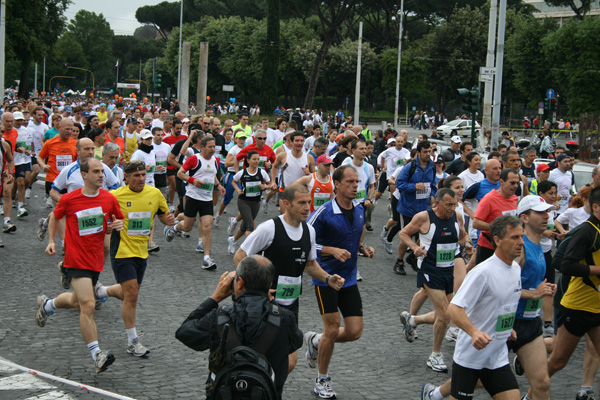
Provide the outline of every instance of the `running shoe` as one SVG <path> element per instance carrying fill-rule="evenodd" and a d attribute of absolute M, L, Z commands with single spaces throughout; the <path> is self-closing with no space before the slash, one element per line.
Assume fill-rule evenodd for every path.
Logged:
<path fill-rule="evenodd" d="M 359 270 L 357 268 L 357 281 L 361 282 L 362 280 L 363 282 L 363 279 L 361 275 L 360 274 Z"/>
<path fill-rule="evenodd" d="M 99 351 L 96 355 L 95 365 L 96 367 L 96 373 L 100 373 L 104 371 L 115 361 L 115 356 L 114 358 L 113 354 L 108 351 Z"/>
<path fill-rule="evenodd" d="M 427 367 L 431 368 L 434 372 L 438 372 L 447 373 L 448 369 L 444 362 L 443 356 L 440 352 L 439 354 L 431 354 L 427 362 Z"/>
<path fill-rule="evenodd" d="M 170 213 L 173 214 L 174 214 L 175 210 L 175 207 L 173 205 L 169 204 L 168 207 Z"/>
<path fill-rule="evenodd" d="M 9 221 L 3 224 L 3 232 L 6 233 L 11 233 L 16 231 L 17 229 L 17 227 Z"/>
<path fill-rule="evenodd" d="M 262 202 L 262 207 L 264 214 L 267 214 L 268 212 L 269 203 L 265 201 Z"/>
<path fill-rule="evenodd" d="M 131 344 L 128 345 L 127 349 L 127 353 L 131 354 L 137 357 L 142 357 L 150 353 L 150 351 L 141 344 L 140 339 L 138 336 L 137 338 L 133 339 Z"/>
<path fill-rule="evenodd" d="M 58 267 L 60 275 L 60 285 L 63 289 L 68 290 L 71 288 L 71 280 L 67 274 L 66 273 L 64 268 L 63 261 L 58 262 Z"/>
<path fill-rule="evenodd" d="M 208 257 L 208 259 L 204 259 L 203 262 L 202 268 L 208 270 L 215 270 L 217 267 L 216 263 L 215 263 L 211 257 Z"/>
<path fill-rule="evenodd" d="M 47 220 L 45 218 L 41 218 L 38 220 L 38 224 L 37 237 L 39 241 L 43 241 L 47 232 L 48 228 Z"/>
<path fill-rule="evenodd" d="M 215 227 L 219 227 L 220 221 L 221 219 L 221 215 L 217 215 L 214 219 L 214 223 Z"/>
<path fill-rule="evenodd" d="M 414 253 L 410 252 L 407 257 L 406 260 L 415 272 L 419 271 L 418 270 L 418 260 Z"/>
<path fill-rule="evenodd" d="M 422 388 L 421 391 L 421 400 L 431 400 L 432 398 L 433 392 L 435 391 L 436 387 L 436 386 L 430 383 L 425 383 Z"/>
<path fill-rule="evenodd" d="M 25 208 L 21 207 L 20 209 L 19 207 L 17 214 L 17 218 L 21 218 L 26 216 L 28 215 L 28 211 Z"/>
<path fill-rule="evenodd" d="M 159 245 L 158 245 L 154 242 L 150 242 L 148 246 L 148 252 L 158 252 L 160 249 Z"/>
<path fill-rule="evenodd" d="M 164 229 L 164 232 L 166 239 L 167 242 L 171 242 L 174 239 L 175 235 L 174 226 L 170 226 L 166 225 Z"/>
<path fill-rule="evenodd" d="M 26 199 L 30 199 L 31 195 L 31 189 L 29 188 L 27 188 L 25 192 L 25 197 Z"/>
<path fill-rule="evenodd" d="M 585 394 L 581 395 L 583 394 L 578 393 L 576 397 L 576 400 L 595 400 L 594 392 L 591 390 L 587 390 Z"/>
<path fill-rule="evenodd" d="M 53 202 L 51 197 L 47 197 L 45 203 L 47 208 L 53 208 Z"/>
<path fill-rule="evenodd" d="M 95 308 L 95 310 L 99 310 L 101 309 L 102 303 L 106 302 L 108 299 L 108 297 L 99 297 L 97 294 L 98 289 L 103 285 L 98 281 L 97 282 L 94 288 Z"/>
<path fill-rule="evenodd" d="M 0 238 L 0 248 L 3 248 L 4 246 L 4 244 L 2 240 Z"/>
<path fill-rule="evenodd" d="M 544 326 L 543 331 L 543 337 L 545 338 L 549 338 L 554 337 L 554 329 L 553 325 L 548 325 L 550 326 Z"/>
<path fill-rule="evenodd" d="M 393 250 L 392 248 L 393 242 L 388 242 L 387 239 L 384 239 L 384 247 L 385 251 L 389 254 L 393 254 Z"/>
<path fill-rule="evenodd" d="M 188 232 L 182 231 L 179 236 L 183 238 L 190 238 L 190 234 Z"/>
<path fill-rule="evenodd" d="M 229 225 L 227 231 L 228 236 L 234 236 L 235 230 L 238 224 L 238 222 L 235 217 L 230 217 L 229 220 Z"/>
<path fill-rule="evenodd" d="M 324 379 L 316 378 L 314 390 L 314 394 L 323 399 L 336 399 L 336 394 L 332 387 L 332 383 L 331 378 Z"/>
<path fill-rule="evenodd" d="M 370 226 L 366 226 L 366 230 L 370 232 L 374 231 L 373 230 L 372 226 L 368 225 Z"/>
<path fill-rule="evenodd" d="M 236 244 L 233 236 L 229 236 L 227 240 L 228 246 L 228 250 L 230 254 L 235 254 L 236 248 L 235 250 L 235 246 Z"/>
<path fill-rule="evenodd" d="M 518 360 L 518 356 L 515 356 L 512 363 L 513 367 L 514 370 L 516 375 L 520 376 L 524 375 L 525 372 L 523 367 L 519 359 Z"/>
<path fill-rule="evenodd" d="M 44 327 L 47 321 L 49 315 L 51 315 L 54 313 L 48 313 L 44 308 L 45 304 L 49 299 L 45 294 L 37 295 L 36 303 L 38 307 L 36 312 L 35 319 L 36 324 L 40 327 Z"/>
<path fill-rule="evenodd" d="M 416 327 L 412 321 L 412 317 L 410 313 L 406 311 L 400 312 L 400 321 L 403 326 L 403 333 L 406 340 L 411 343 L 415 341 L 414 330 Z"/>
<path fill-rule="evenodd" d="M 394 265 L 393 270 L 396 274 L 402 275 L 406 275 L 406 272 L 404 267 L 404 263 L 403 261 L 398 259 Z"/>
<path fill-rule="evenodd" d="M 446 333 L 445 338 L 448 341 L 455 342 L 457 339 L 459 331 L 460 328 L 456 327 L 449 327 Z"/>
<path fill-rule="evenodd" d="M 197 245 L 195 249 L 196 252 L 202 252 L 203 254 L 204 250 L 202 238 L 199 238 Z"/>
<path fill-rule="evenodd" d="M 385 246 L 385 241 L 387 237 L 389 231 L 385 228 L 385 225 L 384 225 L 381 232 L 380 237 L 384 246 Z"/>
<path fill-rule="evenodd" d="M 318 359 L 318 347 L 314 346 L 313 341 L 317 334 L 316 332 L 311 331 L 307 331 L 304 335 L 304 344 L 306 345 L 307 349 L 305 353 L 305 357 L 307 361 L 310 368 L 316 368 Z"/>

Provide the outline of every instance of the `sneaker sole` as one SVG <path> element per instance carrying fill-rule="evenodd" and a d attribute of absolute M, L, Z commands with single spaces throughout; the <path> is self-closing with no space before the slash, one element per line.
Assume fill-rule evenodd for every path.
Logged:
<path fill-rule="evenodd" d="M 447 367 L 443 368 L 443 369 L 438 366 L 433 366 L 428 360 L 427 365 L 427 367 L 431 369 L 432 371 L 437 372 L 444 373 L 448 373 L 448 371 Z"/>
<path fill-rule="evenodd" d="M 318 391 L 315 390 L 317 389 L 313 389 L 313 395 L 317 397 L 317 398 L 326 399 L 337 399 L 336 394 L 334 394 L 330 396 L 324 396 L 320 395 Z"/>
<path fill-rule="evenodd" d="M 406 331 L 408 331 L 406 327 L 408 324 L 409 326 L 409 322 L 403 313 L 401 313 L 400 316 L 400 320 L 403 326 L 403 333 L 406 340 L 410 343 L 414 342 L 415 339 L 414 338 L 411 340 L 410 334 Z M 413 337 L 414 337 L 414 331 L 413 333 Z"/>
<path fill-rule="evenodd" d="M 202 268 L 206 270 L 216 270 L 217 268 L 216 264 L 215 264 L 208 266 L 202 265 Z"/>
<path fill-rule="evenodd" d="M 63 271 L 63 264 L 61 261 L 58 265 L 59 272 L 61 276 L 60 279 L 60 284 L 63 289 L 68 290 L 71 288 L 71 282 L 68 276 Z"/>
<path fill-rule="evenodd" d="M 109 354 L 104 364 L 96 369 L 96 373 L 100 373 L 106 371 L 107 368 L 114 363 L 115 359 L 114 355 L 110 354 Z"/>
<path fill-rule="evenodd" d="M 142 354 L 140 353 L 136 353 L 132 351 L 128 350 L 127 349 L 127 353 L 136 357 L 143 357 L 149 354 L 151 352 L 148 350 Z"/>
<path fill-rule="evenodd" d="M 13 225 L 9 228 L 3 229 L 3 232 L 6 233 L 11 233 L 16 231 L 17 229 L 17 227 Z"/>
<path fill-rule="evenodd" d="M 154 252 L 158 252 L 160 251 L 160 247 L 155 247 L 157 248 L 149 249 L 148 250 L 149 253 Z"/>

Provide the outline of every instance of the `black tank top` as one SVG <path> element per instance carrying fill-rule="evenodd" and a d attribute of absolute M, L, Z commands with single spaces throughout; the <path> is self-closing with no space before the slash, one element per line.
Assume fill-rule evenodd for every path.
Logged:
<path fill-rule="evenodd" d="M 239 197 L 247 201 L 254 201 L 259 202 L 261 193 L 260 185 L 263 180 L 261 169 L 257 168 L 256 174 L 252 175 L 245 168 L 243 171 L 240 180 L 244 194 Z"/>

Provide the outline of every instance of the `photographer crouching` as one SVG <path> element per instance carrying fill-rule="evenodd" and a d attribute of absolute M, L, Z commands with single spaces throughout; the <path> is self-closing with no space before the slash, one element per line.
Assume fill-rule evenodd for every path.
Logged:
<path fill-rule="evenodd" d="M 239 264 L 236 272 L 226 272 L 221 276 L 214 293 L 192 312 L 176 332 L 176 338 L 187 346 L 199 352 L 210 348 L 209 377 L 207 384 L 207 399 L 228 397 L 225 393 L 245 391 L 253 395 L 247 398 L 270 398 L 268 385 L 274 383 L 275 397 L 280 398 L 288 373 L 288 355 L 294 352 L 302 346 L 303 334 L 298 328 L 293 313 L 270 302 L 269 292 L 274 274 L 273 264 L 265 257 L 254 255 L 244 258 Z M 232 305 L 219 307 L 219 302 L 234 294 Z M 264 382 L 256 376 L 270 374 L 272 382 Z M 236 376 L 234 383 L 228 376 Z"/>

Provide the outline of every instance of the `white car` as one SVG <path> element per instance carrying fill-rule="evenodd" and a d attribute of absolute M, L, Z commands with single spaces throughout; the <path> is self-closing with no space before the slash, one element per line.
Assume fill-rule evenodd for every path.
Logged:
<path fill-rule="evenodd" d="M 461 119 L 457 119 L 451 121 L 446 124 L 442 125 L 437 128 L 437 132 L 442 135 L 447 136 L 453 136 L 458 135 L 464 137 L 471 137 L 471 120 Z M 481 133 L 481 127 L 477 121 L 475 123 L 475 134 L 478 135 Z"/>

